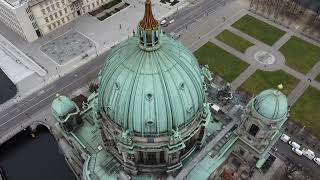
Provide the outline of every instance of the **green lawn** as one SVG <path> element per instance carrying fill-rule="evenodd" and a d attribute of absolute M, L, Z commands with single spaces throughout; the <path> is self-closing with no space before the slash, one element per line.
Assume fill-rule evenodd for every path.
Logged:
<path fill-rule="evenodd" d="M 254 45 L 250 42 L 242 38 L 227 30 L 225 30 L 219 34 L 216 38 L 217 39 L 230 46 L 239 51 L 243 53 L 250 47 Z"/>
<path fill-rule="evenodd" d="M 309 87 L 304 93 L 298 100 L 291 109 L 290 114 L 290 120 L 291 120 L 302 126 L 305 126 L 306 130 L 307 130 L 314 135 L 319 138 L 320 138 L 320 113 L 319 109 L 320 105 L 320 91 L 316 89 L 313 87 Z"/>
<path fill-rule="evenodd" d="M 287 95 L 293 90 L 298 83 L 299 82 L 297 79 L 281 70 L 270 72 L 259 70 L 257 70 L 254 74 L 249 77 L 240 87 L 240 91 L 241 90 L 245 91 L 251 94 L 258 95 L 261 91 L 272 88 L 277 88 L 277 85 L 282 84 L 283 84 L 284 88 L 283 88 L 282 92 Z"/>
<path fill-rule="evenodd" d="M 286 64 L 296 70 L 301 72 L 305 74 L 309 72 L 312 68 L 320 59 L 320 47 L 316 46 L 296 37 L 292 37 L 289 41 L 280 48 L 280 50 L 285 57 L 286 61 Z"/>
<path fill-rule="evenodd" d="M 208 64 L 210 70 L 227 81 L 230 82 L 235 79 L 238 75 L 248 67 L 248 64 L 242 60 L 238 58 L 224 50 L 210 42 L 208 42 L 196 51 L 194 54 L 198 60 L 200 65 L 204 65 Z"/>
<path fill-rule="evenodd" d="M 235 28 L 265 43 L 271 46 L 272 45 L 282 37 L 285 33 L 285 32 L 265 22 L 259 20 L 249 15 L 245 15 L 231 26 Z"/>
<path fill-rule="evenodd" d="M 320 82 L 320 73 L 315 79 L 316 81 Z"/>

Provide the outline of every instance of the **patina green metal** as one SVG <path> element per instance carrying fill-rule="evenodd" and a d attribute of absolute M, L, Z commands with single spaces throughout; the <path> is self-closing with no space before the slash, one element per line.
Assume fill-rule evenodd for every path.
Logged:
<path fill-rule="evenodd" d="M 193 54 L 180 43 L 165 35 L 161 34 L 160 42 L 160 46 L 157 50 L 151 51 L 145 51 L 138 46 L 139 42 L 139 37 L 133 37 L 117 46 L 108 57 L 100 78 L 99 98 L 99 109 L 102 114 L 104 113 L 117 124 L 123 128 L 142 135 L 159 135 L 165 133 L 171 133 L 172 129 L 180 128 L 189 123 L 193 120 L 195 116 L 203 111 L 203 104 L 205 99 L 202 82 L 202 78 L 199 66 Z"/>
<path fill-rule="evenodd" d="M 269 121 L 282 121 L 287 118 L 288 114 L 288 107 L 287 98 L 281 91 L 274 89 L 267 89 L 269 90 L 262 91 L 258 96 L 253 99 L 251 104 L 252 104 L 253 109 L 260 115 L 262 120 Z"/>

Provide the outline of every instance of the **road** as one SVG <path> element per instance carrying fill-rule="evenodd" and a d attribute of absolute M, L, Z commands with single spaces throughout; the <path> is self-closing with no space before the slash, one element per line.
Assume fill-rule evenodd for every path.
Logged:
<path fill-rule="evenodd" d="M 313 177 L 320 177 L 320 170 L 319 172 L 320 166 L 315 163 L 304 156 L 299 156 L 292 151 L 291 148 L 292 148 L 289 144 L 284 142 L 280 140 L 278 140 L 278 141 L 274 146 L 274 147 L 278 148 L 277 153 L 289 160 L 293 163 L 299 165 L 299 164 L 307 170 L 306 172 L 310 173 Z"/>
<path fill-rule="evenodd" d="M 233 1 L 235 0 L 202 0 L 201 2 L 193 6 L 183 9 L 183 11 L 175 13 L 166 19 L 170 20 L 173 19 L 176 21 L 174 23 L 167 26 L 162 28 L 167 32 L 179 32 L 184 29 L 188 28 L 189 25 L 205 16 L 212 13 L 218 8 L 225 5 L 229 2 Z"/>
<path fill-rule="evenodd" d="M 15 127 L 19 126 L 25 119 L 32 118 L 33 114 L 39 111 L 43 108 L 51 104 L 57 93 L 63 94 L 67 94 L 72 91 L 79 88 L 84 86 L 89 81 L 97 77 L 97 75 L 105 62 L 105 58 L 108 54 L 108 51 L 95 59 L 73 71 L 73 72 L 62 77 L 35 93 L 20 101 L 19 103 L 12 106 L 5 111 L 0 113 L 0 136 L 5 134 L 12 130 Z M 189 24 L 195 21 L 199 17 L 204 15 L 204 13 L 210 13 L 215 11 L 213 10 L 222 6 L 226 2 L 232 0 L 204 0 L 193 6 L 182 9 L 175 13 L 172 17 L 175 18 L 175 23 L 166 28 L 166 32 L 171 32 L 173 31 L 178 32 L 185 24 Z"/>

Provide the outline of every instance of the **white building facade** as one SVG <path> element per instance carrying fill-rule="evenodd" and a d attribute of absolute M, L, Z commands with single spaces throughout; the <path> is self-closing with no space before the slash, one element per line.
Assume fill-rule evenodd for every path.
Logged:
<path fill-rule="evenodd" d="M 88 12 L 92 11 L 113 0 L 33 0 L 29 1 L 17 0 L 0 0 L 0 20 L 11 29 L 22 37 L 27 41 L 31 42 L 37 39 L 41 36 L 45 35 L 54 30 L 72 21 L 78 17 Z"/>

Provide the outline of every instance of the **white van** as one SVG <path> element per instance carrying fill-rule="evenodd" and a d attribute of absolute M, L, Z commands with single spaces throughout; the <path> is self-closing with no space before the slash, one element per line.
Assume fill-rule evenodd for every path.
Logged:
<path fill-rule="evenodd" d="M 283 142 L 288 142 L 290 138 L 288 135 L 284 134 L 282 134 L 280 138 Z"/>
<path fill-rule="evenodd" d="M 313 160 L 316 164 L 320 165 L 320 158 L 314 158 Z"/>
<path fill-rule="evenodd" d="M 302 150 L 304 156 L 311 160 L 313 160 L 315 158 L 315 154 L 312 150 L 304 148 Z"/>
<path fill-rule="evenodd" d="M 288 142 L 293 148 L 300 149 L 301 146 L 297 143 L 293 141 L 290 141 Z"/>
<path fill-rule="evenodd" d="M 293 151 L 298 155 L 301 156 L 303 154 L 301 150 L 298 149 L 293 147 L 292 150 Z"/>
<path fill-rule="evenodd" d="M 217 104 L 210 104 L 210 106 L 212 109 L 213 110 L 216 112 L 219 112 L 220 108 Z"/>

